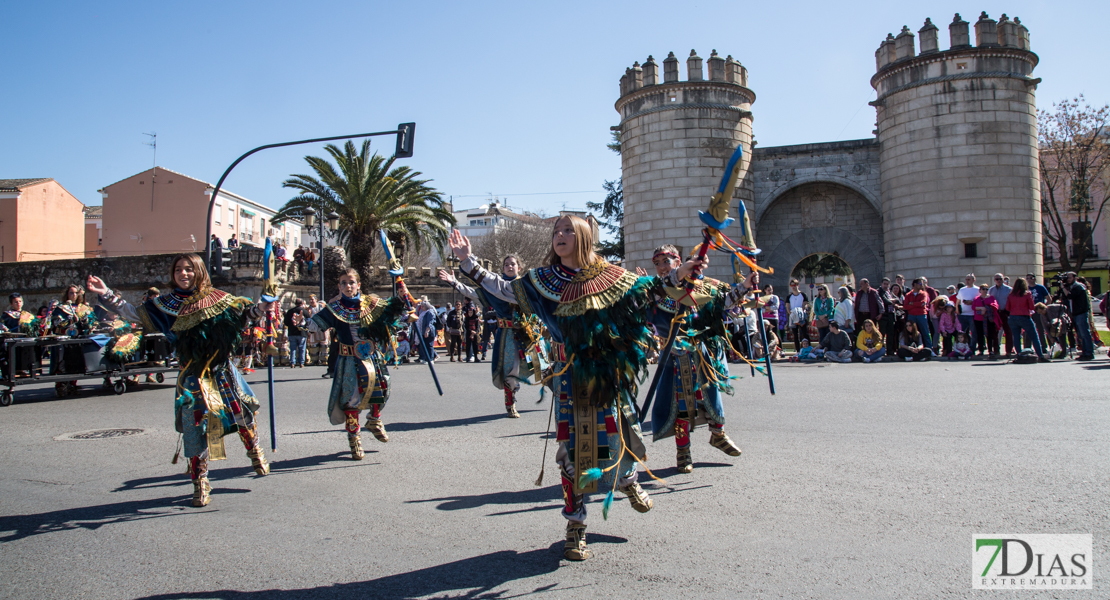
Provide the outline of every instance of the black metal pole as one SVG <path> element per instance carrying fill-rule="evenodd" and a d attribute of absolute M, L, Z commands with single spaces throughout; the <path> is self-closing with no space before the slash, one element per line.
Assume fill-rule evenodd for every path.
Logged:
<path fill-rule="evenodd" d="M 271 144 L 265 145 L 255 148 L 244 154 L 234 161 L 221 176 L 214 189 L 208 207 L 205 238 L 207 247 L 205 259 L 206 268 L 211 269 L 211 237 L 212 233 L 211 226 L 215 201 L 224 181 L 232 170 L 242 161 L 249 156 L 264 149 L 347 139 L 354 139 L 384 135 L 401 135 L 407 133 L 407 129 L 400 129 L 390 131 L 349 135 L 332 136 L 328 137 Z M 321 254 L 324 247 L 321 242 Z"/>
<path fill-rule="evenodd" d="M 770 394 L 775 395 L 775 390 L 774 381 L 772 372 L 770 350 L 768 346 L 768 340 L 762 316 L 762 307 L 757 306 L 757 320 L 764 349 L 765 357 L 765 364 L 769 381 Z"/>

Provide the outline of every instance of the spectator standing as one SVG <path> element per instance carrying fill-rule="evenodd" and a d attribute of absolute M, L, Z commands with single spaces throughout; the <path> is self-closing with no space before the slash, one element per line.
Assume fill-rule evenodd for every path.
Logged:
<path fill-rule="evenodd" d="M 1005 344 L 1007 357 L 1013 357 L 1014 351 L 1013 334 L 1010 327 L 1008 318 L 1010 313 L 1006 310 L 1008 298 L 1013 288 L 1005 283 L 1005 277 L 1001 272 L 994 275 L 994 285 L 989 289 L 989 293 L 997 302 L 999 309 L 999 317 L 1001 321 L 1001 328 L 1005 336 Z"/>
<path fill-rule="evenodd" d="M 896 320 L 896 312 L 897 308 L 895 304 L 901 305 L 900 301 L 896 302 L 895 298 L 891 292 L 891 281 L 889 277 L 884 277 L 877 291 L 883 303 L 883 312 L 877 323 L 880 332 L 884 337 L 885 343 L 885 347 L 893 347 L 894 340 L 894 328 Z"/>
<path fill-rule="evenodd" d="M 854 319 L 855 323 L 860 324 L 865 320 L 878 321 L 884 309 L 882 302 L 876 290 L 871 288 L 868 279 L 864 278 L 859 281 L 859 291 L 855 294 L 854 305 L 855 310 Z"/>
<path fill-rule="evenodd" d="M 906 322 L 906 314 L 904 307 L 905 291 L 900 284 L 892 284 L 890 290 L 890 295 L 894 304 L 894 325 L 892 329 L 893 336 L 887 342 L 887 347 L 896 351 L 898 344 L 898 337 L 903 329 Z"/>
<path fill-rule="evenodd" d="M 1010 329 L 1014 335 L 1014 345 L 1019 354 L 1024 348 L 1025 342 L 1031 342 L 1040 362 L 1048 362 L 1034 324 L 1032 316 L 1035 312 L 1035 304 L 1033 295 L 1028 289 L 1028 285 L 1025 279 L 1018 278 L 1012 290 L 1007 299 L 1006 313 L 1008 317 Z"/>
<path fill-rule="evenodd" d="M 863 322 L 863 326 L 857 337 L 856 349 L 856 354 L 866 363 L 878 362 L 885 354 L 881 333 L 872 321 L 868 319 Z"/>
<path fill-rule="evenodd" d="M 1077 334 L 1080 356 L 1075 359 L 1081 361 L 1089 361 L 1094 359 L 1094 351 L 1089 313 L 1091 309 L 1090 297 L 1085 286 L 1078 281 L 1075 272 L 1065 273 L 1064 288 L 1067 294 L 1067 307 Z"/>
<path fill-rule="evenodd" d="M 490 347 L 490 343 L 493 336 L 498 327 L 498 316 L 496 310 L 491 306 L 487 306 L 483 314 L 483 325 L 481 343 L 481 354 L 482 360 L 486 359 L 487 352 Z"/>
<path fill-rule="evenodd" d="M 922 339 L 922 335 L 914 321 L 907 321 L 907 322 L 899 337 L 899 346 L 897 352 L 897 356 L 902 358 L 907 361 L 929 361 L 932 357 L 932 353 L 931 349 L 924 345 Z"/>
<path fill-rule="evenodd" d="M 922 278 L 915 278 L 912 283 L 912 290 L 904 296 L 903 306 L 906 312 L 906 320 L 914 324 L 924 340 L 924 345 L 929 348 L 933 348 L 928 318 L 929 306 L 929 297 L 923 286 Z"/>
<path fill-rule="evenodd" d="M 826 360 L 831 362 L 848 363 L 852 361 L 852 351 L 853 345 L 849 334 L 841 329 L 838 322 L 834 320 L 830 324 L 830 332 L 821 342 L 821 346 Z"/>
<path fill-rule="evenodd" d="M 973 301 L 972 306 L 974 313 L 974 322 L 976 330 L 976 346 L 977 356 L 982 356 L 984 350 L 988 351 L 990 360 L 997 359 L 999 346 L 998 342 L 999 318 L 997 301 L 989 293 L 989 286 L 983 284 L 978 287 L 979 294 Z"/>
<path fill-rule="evenodd" d="M 223 247 L 222 243 L 220 239 L 216 234 L 212 234 L 210 242 L 210 248 L 214 251 L 218 248 L 222 249 Z"/>
<path fill-rule="evenodd" d="M 814 315 L 818 332 L 818 344 L 820 339 L 824 339 L 829 330 L 829 325 L 833 318 L 835 301 L 830 297 L 828 287 L 824 284 L 820 284 L 817 288 L 817 296 L 814 301 Z"/>
<path fill-rule="evenodd" d="M 779 330 L 779 311 L 781 302 L 778 296 L 773 293 L 773 287 L 770 283 L 762 287 L 762 296 L 770 296 L 767 303 L 762 307 L 764 323 L 768 323 L 773 331 Z"/>
<path fill-rule="evenodd" d="M 964 283 L 964 287 L 958 289 L 956 295 L 956 304 L 959 309 L 959 317 L 961 326 L 964 332 L 968 333 L 970 346 L 974 349 L 978 346 L 976 338 L 977 334 L 975 323 L 976 319 L 976 314 L 972 306 L 972 304 L 979 294 L 978 289 L 975 285 L 976 276 L 972 272 L 965 276 Z"/>
<path fill-rule="evenodd" d="M 434 345 L 436 335 L 435 322 L 436 312 L 434 306 L 426 301 L 419 302 L 417 314 L 418 316 L 413 328 L 413 336 L 417 335 L 423 338 L 424 344 L 419 343 L 420 340 L 415 340 L 419 356 L 422 361 L 435 362 L 437 355 Z M 425 351 L 430 352 L 430 357 Z"/>
<path fill-rule="evenodd" d="M 934 310 L 935 300 L 941 295 L 939 290 L 930 286 L 927 277 L 921 277 L 922 285 L 923 289 L 928 296 L 928 319 L 930 336 L 933 344 L 932 347 L 934 355 L 937 355 L 939 349 L 940 337 L 937 333 L 938 331 L 937 324 L 938 326 L 939 313 Z"/>
<path fill-rule="evenodd" d="M 446 313 L 445 322 L 447 337 L 448 352 L 450 357 L 450 361 L 454 363 L 456 353 L 458 354 L 459 362 L 463 362 L 463 348 L 462 335 L 463 323 L 462 302 L 456 302 L 454 308 Z"/>
<path fill-rule="evenodd" d="M 949 285 L 946 289 L 946 297 L 948 298 L 949 302 L 956 306 L 957 303 L 957 299 L 956 295 L 957 291 L 957 287 L 954 285 Z"/>
<path fill-rule="evenodd" d="M 479 362 L 478 347 L 480 327 L 482 318 L 481 313 L 474 304 L 467 299 L 464 305 L 463 311 L 464 331 L 467 358 L 466 362 Z"/>
<path fill-rule="evenodd" d="M 293 251 L 293 259 L 296 265 L 298 272 L 304 272 L 304 260 L 305 250 L 303 244 Z"/>
<path fill-rule="evenodd" d="M 793 278 L 790 282 L 790 293 L 787 298 L 789 305 L 789 314 L 792 315 L 791 324 L 793 336 L 796 349 L 800 348 L 800 343 L 801 339 L 808 339 L 809 311 L 808 297 L 799 289 L 799 281 Z M 797 310 L 801 310 L 801 314 L 800 319 L 798 316 Z"/>
<path fill-rule="evenodd" d="M 288 310 L 284 315 L 283 322 L 286 328 L 288 341 L 290 348 L 290 368 L 303 368 L 305 363 L 306 337 L 303 327 L 305 322 L 304 303 L 303 299 L 297 298 L 294 302 L 294 307 Z"/>
<path fill-rule="evenodd" d="M 841 286 L 838 290 L 839 300 L 834 308 L 834 315 L 833 322 L 838 323 L 838 329 L 848 333 L 854 330 L 854 323 L 855 313 L 852 299 L 849 290 L 846 286 Z"/>

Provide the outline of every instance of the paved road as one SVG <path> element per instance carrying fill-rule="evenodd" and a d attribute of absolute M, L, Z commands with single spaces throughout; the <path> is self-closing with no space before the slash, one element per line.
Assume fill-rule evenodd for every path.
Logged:
<path fill-rule="evenodd" d="M 745 451 L 735 460 L 711 448 L 705 430 L 695 432 L 693 474 L 676 475 L 672 441 L 649 445 L 649 465 L 667 482 L 647 484 L 656 508 L 643 516 L 618 500 L 606 521 L 593 503 L 588 536 L 597 556 L 584 564 L 561 561 L 563 527 L 556 471 L 549 456 L 544 487 L 533 486 L 541 461 L 547 410 L 528 389 L 520 420 L 505 419 L 486 365 L 439 364 L 447 396 L 436 397 L 425 366 L 405 366 L 394 373 L 393 397 L 385 413 L 393 441 L 382 445 L 366 434 L 367 460 L 349 461 L 344 434 L 325 417 L 326 381 L 317 369 L 277 370 L 278 445 L 271 476 L 257 479 L 234 438 L 228 438 L 229 460 L 213 464 L 213 504 L 200 510 L 188 506 L 192 485 L 170 461 L 176 439 L 171 420 L 172 379 L 125 394 L 53 400 L 51 390 L 20 388 L 15 405 L 0 410 L 0 598 L 217 598 L 234 600 L 324 598 L 510 598 L 532 593 L 538 598 L 778 598 L 885 598 L 970 597 L 972 533 L 1094 533 L 1095 592 L 1020 593 L 1020 597 L 1109 597 L 1106 569 L 1110 459 L 1109 362 L 1030 365 L 966 363 L 815 365 L 781 364 L 775 369 L 778 395 L 770 396 L 764 379 L 741 378 L 734 397 L 726 397 L 727 428 Z M 85 441 L 54 440 L 64 433 L 119 427 L 144 429 L 140 436 Z M 250 377 L 265 400 L 262 372 Z"/>

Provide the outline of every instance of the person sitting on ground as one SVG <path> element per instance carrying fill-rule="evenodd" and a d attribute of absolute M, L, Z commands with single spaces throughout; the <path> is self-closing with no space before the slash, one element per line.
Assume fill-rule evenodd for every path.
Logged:
<path fill-rule="evenodd" d="M 961 331 L 956 334 L 956 340 L 953 346 L 952 352 L 947 356 L 951 359 L 960 360 L 967 360 L 971 358 L 972 350 L 968 341 L 967 334 Z"/>
<path fill-rule="evenodd" d="M 848 363 L 852 362 L 852 342 L 847 332 L 841 330 L 839 323 L 835 320 L 830 323 L 830 331 L 821 342 L 821 346 L 824 351 L 824 356 L 826 360 L 831 362 Z"/>
<path fill-rule="evenodd" d="M 899 337 L 899 347 L 897 351 L 897 356 L 903 358 L 907 361 L 926 361 L 932 359 L 932 350 L 923 344 L 922 337 L 915 323 L 908 320 Z"/>
<path fill-rule="evenodd" d="M 857 338 L 857 347 L 856 354 L 866 363 L 879 362 L 885 354 L 885 348 L 883 347 L 882 336 L 872 320 L 868 319 L 863 321 L 863 326 Z"/>
<path fill-rule="evenodd" d="M 796 359 L 800 361 L 814 361 L 818 359 L 818 355 L 816 353 L 816 349 L 811 346 L 810 342 L 807 338 L 803 338 L 801 342 L 801 347 L 796 356 Z"/>

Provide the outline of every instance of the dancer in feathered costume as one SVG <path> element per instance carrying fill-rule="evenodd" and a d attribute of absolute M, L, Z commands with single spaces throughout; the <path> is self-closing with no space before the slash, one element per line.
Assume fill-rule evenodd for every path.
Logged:
<path fill-rule="evenodd" d="M 697 426 L 707 424 L 711 433 L 709 443 L 714 447 L 731 456 L 739 456 L 741 451 L 723 430 L 725 419 L 720 392 L 732 394 L 726 351 L 725 312 L 741 300 L 742 290 L 709 278 L 700 279 L 692 294 L 699 304 L 696 317 L 688 317 L 689 308 L 676 300 L 687 292 L 671 281 L 671 274 L 680 268 L 680 259 L 677 249 L 671 245 L 664 245 L 654 251 L 652 261 L 669 292 L 668 296 L 656 300 L 651 309 L 653 323 L 666 340 L 674 333 L 675 340 L 665 363 L 657 368 L 662 369 L 652 413 L 653 441 L 674 437 L 677 450 L 676 464 L 680 473 L 692 472 L 693 464 L 690 448 L 690 435 Z"/>
<path fill-rule="evenodd" d="M 480 267 L 470 252 L 470 241 L 456 229 L 449 240 L 463 271 L 493 296 L 517 304 L 522 315 L 538 317 L 547 328 L 552 340 L 553 388 L 558 415 L 557 439 L 559 446 L 556 459 L 561 471 L 567 523 L 564 556 L 571 560 L 584 560 L 592 556 L 585 539 L 585 493 L 597 491 L 599 480 L 610 488 L 602 509 L 606 517 L 615 488 L 622 490 L 638 513 L 652 509 L 652 501 L 637 482 L 637 464 L 646 458 L 635 405 L 638 384 L 647 372 L 646 354 L 655 344 L 647 323 L 646 311 L 655 282 L 605 262 L 593 252 L 593 234 L 588 222 L 576 216 L 564 216 L 555 223 L 547 265 L 529 270 L 526 275 L 510 282 L 495 276 Z"/>
<path fill-rule="evenodd" d="M 306 328 L 309 333 L 320 333 L 333 327 L 339 343 L 339 354 L 335 366 L 327 410 L 332 425 L 345 424 L 352 458 L 360 461 L 364 455 L 360 438 L 360 411 L 370 409 L 365 427 L 381 442 L 388 442 L 389 438 L 381 418 L 381 412 L 389 397 L 389 374 L 383 354 L 378 350 L 379 345 L 389 344 L 390 329 L 396 329 L 407 315 L 405 303 L 401 298 L 407 296 L 402 282 L 399 296 L 387 300 L 371 294 L 361 296 L 359 275 L 355 269 L 348 269 L 340 275 L 338 284 L 340 295 L 308 321 Z"/>
<path fill-rule="evenodd" d="M 88 277 L 87 288 L 99 295 L 100 304 L 127 320 L 141 323 L 144 331 L 161 331 L 175 348 L 181 368 L 176 389 L 175 427 L 183 436 L 185 456 L 189 459 L 194 489 L 192 504 L 197 507 L 209 504 L 211 487 L 207 476 L 209 460 L 226 459 L 223 437 L 237 431 L 257 476 L 268 475 L 269 469 L 259 438 L 256 417 L 259 405 L 250 387 L 231 363 L 231 353 L 239 346 L 241 333 L 248 319 L 257 319 L 269 308 L 268 303 L 255 304 L 248 298 L 236 297 L 212 287 L 204 262 L 195 254 L 182 254 L 173 258 L 170 276 L 171 291 L 134 307 L 109 289 L 106 283 L 94 276 Z"/>
<path fill-rule="evenodd" d="M 451 273 L 442 269 L 438 272 L 440 279 L 449 283 L 456 291 L 478 302 L 484 307 L 492 307 L 498 316 L 498 328 L 494 335 L 491 365 L 493 385 L 504 392 L 504 403 L 507 414 L 510 418 L 520 418 L 516 407 L 516 395 L 520 388 L 522 380 L 527 380 L 529 371 L 537 373 L 537 381 L 546 363 L 546 354 L 537 319 L 529 320 L 520 314 L 515 303 L 506 302 L 483 289 L 470 287 L 458 281 Z M 510 283 L 519 277 L 524 265 L 517 255 L 509 255 L 504 258 L 501 279 Z"/>

